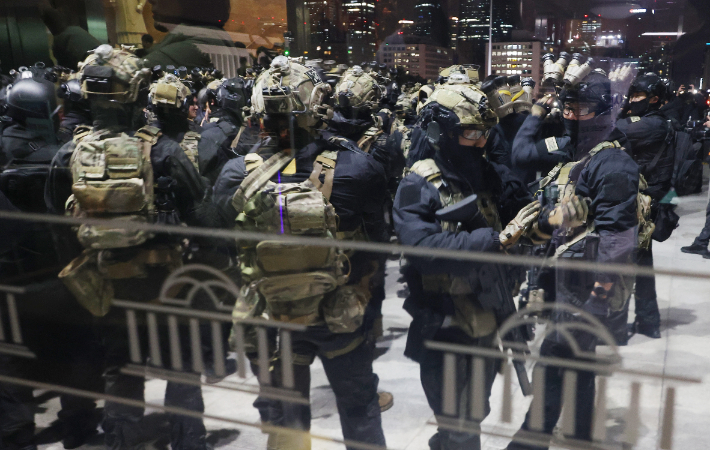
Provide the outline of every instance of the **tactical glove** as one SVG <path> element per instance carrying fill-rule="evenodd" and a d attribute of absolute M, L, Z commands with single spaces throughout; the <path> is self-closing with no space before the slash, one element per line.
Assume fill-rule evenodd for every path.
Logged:
<path fill-rule="evenodd" d="M 609 307 L 608 300 L 606 296 L 599 296 L 592 293 L 582 307 L 582 310 L 594 316 L 602 321 L 608 317 L 609 313 Z"/>
<path fill-rule="evenodd" d="M 502 246 L 506 249 L 514 245 L 531 225 L 535 222 L 539 214 L 540 206 L 538 202 L 532 202 L 520 210 L 520 211 L 516 216 L 505 228 L 499 235 L 499 239 Z"/>
<path fill-rule="evenodd" d="M 581 226 L 586 222 L 589 209 L 587 202 L 581 196 L 574 196 L 563 199 L 549 214 L 547 221 L 550 225 L 556 228 L 564 227 L 567 228 L 575 228 Z"/>
<path fill-rule="evenodd" d="M 552 106 L 554 98 L 550 93 L 544 96 L 534 104 L 531 111 L 532 115 L 543 118 L 550 113 Z"/>

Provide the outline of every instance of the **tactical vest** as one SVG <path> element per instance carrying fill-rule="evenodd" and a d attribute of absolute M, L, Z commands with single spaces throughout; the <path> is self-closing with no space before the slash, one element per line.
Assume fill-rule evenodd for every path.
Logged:
<path fill-rule="evenodd" d="M 604 150 L 612 148 L 622 148 L 618 141 L 600 143 L 589 152 L 589 157 L 580 161 L 559 164 L 549 172 L 547 176 L 540 182 L 539 192 L 544 190 L 549 194 L 545 196 L 558 205 L 562 199 L 575 195 L 577 180 L 570 179 L 570 173 L 580 164 L 588 165 L 594 156 Z M 638 244 L 639 248 L 646 249 L 650 244 L 655 225 L 651 219 L 651 197 L 642 193 L 648 186 L 643 176 L 639 173 L 639 187 L 637 196 Z M 590 221 L 587 228 L 575 236 L 564 245 L 557 248 L 556 257 L 568 250 L 570 246 L 582 240 L 590 233 L 594 232 L 594 222 Z"/>
<path fill-rule="evenodd" d="M 422 275 L 422 284 L 425 291 L 432 293 L 448 293 L 452 298 L 455 309 L 455 314 L 451 319 L 451 325 L 460 328 L 470 336 L 476 338 L 486 336 L 495 331 L 497 327 L 496 319 L 493 312 L 484 310 L 476 298 L 476 291 L 472 285 L 472 278 L 460 277 L 452 277 L 447 274 Z M 424 178 L 436 188 L 443 208 L 457 203 L 465 198 L 462 192 L 451 184 L 444 183 L 441 171 L 433 159 L 426 159 L 416 162 L 407 172 L 415 173 Z M 487 192 L 478 193 L 477 204 L 488 226 L 498 232 L 502 231 L 500 217 L 494 200 L 491 194 Z M 441 222 L 442 231 L 458 232 L 461 224 L 450 222 Z"/>
<path fill-rule="evenodd" d="M 78 127 L 74 139 L 76 145 L 70 163 L 73 182 L 67 209 L 76 217 L 84 217 L 127 220 L 148 223 L 152 223 L 155 217 L 155 204 L 153 172 L 150 157 L 151 149 L 161 134 L 156 127 L 142 127 L 132 138 L 124 133 L 116 134 L 106 130 L 92 130 L 85 127 Z M 82 224 L 78 231 L 78 239 L 87 250 L 62 270 L 59 277 L 74 295 L 80 304 L 97 317 L 108 314 L 113 297 L 113 288 L 111 280 L 144 277 L 147 273 L 147 266 L 166 266 L 171 269 L 179 267 L 182 263 L 180 247 L 160 243 L 150 247 L 140 246 L 152 237 L 152 233 L 141 230 L 127 230 L 121 226 Z M 114 252 L 120 253 L 123 258 L 113 258 Z"/>
<path fill-rule="evenodd" d="M 544 190 L 556 192 L 554 200 L 555 204 L 559 204 L 563 198 L 569 197 L 575 194 L 577 180 L 570 178 L 570 173 L 580 164 L 587 166 L 595 155 L 607 149 L 615 148 L 622 149 L 618 141 L 600 143 L 590 151 L 589 157 L 576 162 L 558 164 L 540 183 L 540 190 Z M 594 226 L 594 220 L 587 220 L 587 227 L 569 231 L 576 234 L 568 235 L 565 243 L 557 247 L 553 258 L 567 257 L 572 258 L 596 258 L 596 254 L 590 255 L 590 251 L 596 253 L 596 249 L 590 250 L 586 249 L 587 240 L 592 236 L 598 238 Z M 647 248 L 655 226 L 650 218 L 650 210 L 651 198 L 640 191 L 647 187 L 644 177 L 640 175 L 639 182 L 639 191 L 637 195 L 638 236 L 640 248 Z M 615 284 L 609 299 L 610 309 L 621 312 L 630 296 L 634 281 L 634 276 L 620 276 Z M 585 284 L 592 284 L 595 273 L 587 272 L 590 282 Z"/>
<path fill-rule="evenodd" d="M 332 333 L 352 332 L 361 326 L 370 291 L 360 285 L 345 285 L 349 277 L 345 270 L 348 256 L 342 251 L 332 247 L 317 247 L 305 245 L 285 244 L 276 240 L 265 240 L 255 244 L 251 242 L 238 242 L 241 273 L 244 282 L 233 315 L 236 319 L 259 316 L 264 313 L 272 320 L 309 325 L 325 323 Z M 270 180 L 283 168 L 291 165 L 295 158 L 281 151 L 264 162 L 258 155 L 249 154 L 245 159 L 248 175 L 232 198 L 232 205 L 237 212 L 236 228 L 240 230 L 334 239 L 338 236 L 336 212 L 330 201 L 338 151 L 325 151 L 316 158 L 310 178 L 302 183 L 275 183 Z M 324 175 L 324 182 L 319 182 L 320 175 Z"/>
<path fill-rule="evenodd" d="M 85 217 L 115 218 L 148 223 L 153 221 L 155 212 L 153 171 L 150 159 L 151 148 L 157 141 L 160 134 L 159 129 L 152 127 L 143 127 L 132 138 L 124 133 L 117 135 L 103 129 L 75 137 L 76 147 L 72 155 L 70 166 L 73 180 L 71 204 L 74 216 Z M 85 248 L 102 249 L 131 247 L 142 244 L 151 237 L 150 233 L 140 230 L 127 230 L 107 225 L 98 226 L 84 224 L 79 228 L 78 235 L 79 241 Z"/>

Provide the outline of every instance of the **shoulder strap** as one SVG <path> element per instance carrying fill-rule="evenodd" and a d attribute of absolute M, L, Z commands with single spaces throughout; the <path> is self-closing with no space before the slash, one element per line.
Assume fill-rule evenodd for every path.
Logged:
<path fill-rule="evenodd" d="M 159 128 L 152 126 L 144 126 L 137 131 L 134 136 L 146 142 L 148 142 L 152 145 L 155 145 L 162 134 Z"/>
<path fill-rule="evenodd" d="M 233 196 L 231 202 L 237 212 L 241 212 L 248 201 L 258 191 L 283 167 L 289 163 L 294 157 L 285 152 L 280 152 L 275 154 L 249 174 L 244 180 Z"/>
<path fill-rule="evenodd" d="M 595 230 L 594 222 L 591 220 L 589 226 L 570 241 L 556 248 L 553 259 L 557 259 L 571 247 L 578 242 L 585 238 L 591 233 Z"/>
<path fill-rule="evenodd" d="M 91 126 L 85 125 L 78 125 L 75 129 L 73 135 L 73 139 L 74 143 L 78 143 L 79 142 L 84 138 L 89 135 L 93 132 L 93 128 Z"/>
<path fill-rule="evenodd" d="M 312 183 L 314 187 L 320 191 L 327 200 L 329 200 L 332 193 L 334 178 L 334 171 L 337 163 L 338 151 L 325 151 L 316 157 L 313 168 L 308 180 Z M 320 182 L 319 178 L 321 174 L 324 174 L 324 183 Z"/>
<path fill-rule="evenodd" d="M 655 167 L 662 155 L 670 145 L 675 135 L 670 119 L 666 122 L 667 126 L 667 131 L 666 136 L 663 143 L 651 162 L 647 167 Z"/>
<path fill-rule="evenodd" d="M 237 147 L 239 140 L 246 127 L 245 125 L 242 125 L 239 130 L 235 138 L 232 142 L 230 146 L 230 148 L 235 149 L 233 148 Z"/>
<path fill-rule="evenodd" d="M 427 181 L 432 182 L 437 179 L 441 178 L 441 171 L 438 167 L 433 159 L 425 159 L 416 162 L 409 170 L 408 172 L 417 174 L 426 179 Z"/>
<path fill-rule="evenodd" d="M 539 190 L 541 190 L 548 186 L 549 184 L 557 178 L 562 168 L 566 163 L 559 163 L 549 172 L 547 176 L 542 179 L 539 184 Z"/>
<path fill-rule="evenodd" d="M 183 139 L 180 144 L 181 147 L 188 158 L 191 161 L 195 168 L 199 171 L 198 152 L 198 143 L 201 138 L 201 134 L 191 131 L 187 131 L 184 135 Z"/>
<path fill-rule="evenodd" d="M 615 140 L 616 141 L 606 141 L 602 142 L 593 148 L 589 153 L 590 157 L 593 157 L 600 152 L 606 149 L 613 148 L 621 148 L 621 146 L 619 142 Z"/>
<path fill-rule="evenodd" d="M 383 132 L 379 127 L 373 126 L 367 130 L 364 134 L 357 142 L 358 147 L 365 152 L 368 153 L 372 145 Z"/>

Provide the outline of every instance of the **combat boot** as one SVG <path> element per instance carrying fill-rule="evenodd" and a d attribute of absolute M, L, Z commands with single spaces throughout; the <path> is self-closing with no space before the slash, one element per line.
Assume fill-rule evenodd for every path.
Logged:
<path fill-rule="evenodd" d="M 681 247 L 681 251 L 685 253 L 693 254 L 697 254 L 702 256 L 705 258 L 710 258 L 710 252 L 707 245 L 702 245 L 694 243 L 689 246 Z"/>

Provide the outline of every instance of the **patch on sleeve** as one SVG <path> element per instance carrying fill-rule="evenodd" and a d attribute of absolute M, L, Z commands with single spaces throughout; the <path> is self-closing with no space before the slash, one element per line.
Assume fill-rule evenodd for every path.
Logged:
<path fill-rule="evenodd" d="M 544 140 L 545 144 L 549 153 L 553 152 L 559 150 L 559 149 L 556 137 L 551 137 Z"/>
<path fill-rule="evenodd" d="M 401 189 L 399 193 L 399 207 L 403 208 L 419 202 L 420 202 L 421 198 L 421 186 L 414 184 L 405 184 Z"/>
<path fill-rule="evenodd" d="M 602 190 L 601 194 L 604 199 L 611 202 L 620 202 L 628 200 L 630 196 L 637 194 L 638 189 L 634 186 L 632 181 L 626 173 L 618 172 L 609 173 L 604 176 Z"/>
<path fill-rule="evenodd" d="M 638 116 L 630 116 L 629 119 L 631 123 L 639 122 L 642 119 Z"/>

